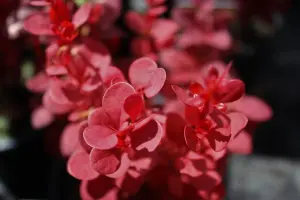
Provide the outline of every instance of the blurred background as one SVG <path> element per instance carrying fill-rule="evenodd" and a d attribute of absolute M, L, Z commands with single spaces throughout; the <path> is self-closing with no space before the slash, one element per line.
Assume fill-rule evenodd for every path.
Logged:
<path fill-rule="evenodd" d="M 234 19 L 230 25 L 230 30 L 233 37 L 238 42 L 226 59 L 233 61 L 236 72 L 246 84 L 247 93 L 261 98 L 273 109 L 273 117 L 268 121 L 258 125 L 254 124 L 255 130 L 252 141 L 253 153 L 252 158 L 245 161 L 240 157 L 234 157 L 229 163 L 236 172 L 246 176 L 244 171 L 240 171 L 234 167 L 238 166 L 243 169 L 243 162 L 253 163 L 257 162 L 261 164 L 256 166 L 258 171 L 267 165 L 269 157 L 276 158 L 272 165 L 278 165 L 276 159 L 294 166 L 300 155 L 300 88 L 300 28 L 299 24 L 300 12 L 300 1 L 276 0 L 237 0 L 238 4 L 232 0 L 218 0 L 215 5 L 221 9 L 231 9 L 234 13 Z M 37 131 L 32 128 L 30 123 L 32 108 L 36 103 L 35 96 L 26 89 L 25 82 L 33 76 L 34 72 L 33 66 L 41 66 L 44 60 L 36 56 L 45 54 L 37 48 L 33 37 L 18 28 L 29 8 L 22 5 L 20 0 L 1 0 L 0 5 L 0 94 L 0 199 L 49 199 L 57 200 L 78 199 L 77 181 L 66 173 L 65 166 L 65 161 L 60 155 L 58 147 L 59 137 L 65 122 L 56 122 L 46 129 Z M 124 0 L 123 13 L 130 7 L 138 8 L 144 5 L 142 0 Z M 167 0 L 170 9 L 177 4 L 187 3 L 187 0 Z M 228 174 L 229 185 L 228 190 L 230 190 L 230 182 L 238 176 L 234 172 Z M 122 15 L 117 23 L 123 26 Z M 292 199 L 299 198 L 292 195 Z M 166 15 L 171 15 L 167 11 Z M 237 163 L 239 159 L 243 160 Z"/>

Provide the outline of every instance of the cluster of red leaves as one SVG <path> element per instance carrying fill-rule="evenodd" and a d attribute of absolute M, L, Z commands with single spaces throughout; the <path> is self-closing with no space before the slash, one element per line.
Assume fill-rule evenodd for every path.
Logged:
<path fill-rule="evenodd" d="M 23 21 L 25 30 L 37 36 L 39 40 L 47 45 L 45 69 L 27 82 L 27 88 L 33 92 L 42 94 L 42 103 L 32 112 L 32 125 L 36 128 L 44 128 L 55 120 L 61 120 L 66 115 L 69 122 L 62 133 L 60 143 L 61 153 L 68 158 L 67 168 L 69 173 L 81 181 L 80 193 L 83 200 L 97 199 L 101 200 L 128 199 L 140 192 L 140 189 L 146 187 L 161 199 L 201 199 L 216 200 L 224 198 L 224 187 L 222 181 L 222 175 L 225 166 L 220 161 L 226 158 L 227 150 L 251 153 L 251 137 L 243 130 L 249 120 L 258 122 L 269 119 L 272 113 L 268 106 L 256 97 L 245 96 L 245 86 L 242 81 L 230 75 L 231 63 L 226 67 L 220 60 L 226 51 L 230 50 L 232 40 L 227 29 L 228 15 L 215 12 L 214 5 L 211 0 L 196 2 L 193 8 L 185 8 L 175 7 L 172 11 L 173 19 L 165 19 L 160 17 L 166 10 L 163 0 L 147 0 L 148 9 L 143 13 L 128 11 L 125 18 L 128 28 L 135 33 L 130 45 L 132 61 L 127 71 L 122 58 L 110 54 L 109 50 L 119 48 L 113 41 L 121 41 L 123 36 L 114 23 L 121 11 L 121 0 L 89 1 L 78 8 L 72 2 L 60 0 L 32 0 L 29 4 L 39 7 Z"/>

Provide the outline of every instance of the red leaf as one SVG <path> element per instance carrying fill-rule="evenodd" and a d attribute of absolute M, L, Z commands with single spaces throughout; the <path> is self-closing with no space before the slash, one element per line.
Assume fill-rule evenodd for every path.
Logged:
<path fill-rule="evenodd" d="M 222 179 L 219 173 L 215 172 L 217 171 L 210 170 L 197 177 L 193 179 L 192 178 L 192 182 L 193 186 L 199 190 L 199 192 L 209 192 L 219 184 L 221 183 Z"/>
<path fill-rule="evenodd" d="M 120 82 L 113 85 L 107 89 L 103 97 L 102 104 L 103 108 L 109 115 L 115 123 L 118 127 L 119 126 L 123 119 L 121 118 L 123 110 L 124 103 L 127 97 L 131 95 L 136 93 L 133 87 L 129 84 L 124 82 Z"/>
<path fill-rule="evenodd" d="M 80 54 L 84 56 L 85 58 L 93 67 L 98 68 L 99 68 L 106 71 L 111 62 L 111 58 L 108 50 L 101 42 L 94 40 L 86 38 L 84 38 L 84 45 L 80 48 L 79 49 Z"/>
<path fill-rule="evenodd" d="M 115 21 L 117 20 L 121 13 L 122 5 L 122 1 L 120 0 L 108 0 L 110 1 L 106 1 L 102 2 L 103 7 L 104 7 L 102 16 L 100 17 L 103 19 L 99 25 L 101 26 L 101 29 L 106 30 L 107 30 L 113 26 Z"/>
<path fill-rule="evenodd" d="M 185 125 L 186 124 L 184 120 L 180 115 L 173 113 L 168 113 L 166 123 L 166 133 L 169 139 L 174 142 L 180 147 L 184 145 L 185 145 L 184 134 L 183 136 Z"/>
<path fill-rule="evenodd" d="M 152 7 L 157 6 L 162 4 L 167 0 L 147 0 L 148 5 Z"/>
<path fill-rule="evenodd" d="M 192 9 L 176 7 L 172 9 L 172 19 L 177 23 L 183 28 L 190 26 L 193 24 L 194 24 L 193 17 L 194 19 L 194 11 L 193 13 Z"/>
<path fill-rule="evenodd" d="M 148 30 L 146 29 L 150 28 L 145 19 L 142 15 L 138 13 L 133 11 L 128 11 L 130 12 L 127 12 L 125 17 L 127 26 L 133 31 L 137 33 L 142 34 Z"/>
<path fill-rule="evenodd" d="M 198 125 L 205 119 L 205 115 L 202 114 L 202 113 L 197 107 L 193 106 L 188 106 L 188 104 L 185 108 L 185 116 L 186 120 L 189 124 L 197 126 Z"/>
<path fill-rule="evenodd" d="M 77 103 L 83 101 L 84 101 L 85 96 L 80 92 L 80 86 L 74 83 L 70 82 L 66 82 L 61 88 L 63 95 L 71 102 Z"/>
<path fill-rule="evenodd" d="M 83 200 L 96 200 L 94 199 L 101 200 L 118 200 L 117 192 L 118 192 L 117 188 L 115 186 L 114 179 L 109 178 L 105 176 L 99 176 L 98 178 L 88 181 L 82 181 L 80 185 L 80 195 Z"/>
<path fill-rule="evenodd" d="M 196 134 L 198 134 L 190 127 L 186 126 L 184 130 L 184 135 L 185 141 L 188 147 L 192 150 L 198 152 L 201 150 L 201 142 L 197 136 Z"/>
<path fill-rule="evenodd" d="M 154 96 L 160 91 L 164 84 L 166 79 L 166 73 L 164 69 L 160 68 L 158 68 L 156 63 L 152 60 L 146 57 L 143 57 L 133 62 L 130 67 L 129 72 L 129 77 L 132 84 L 137 90 L 142 89 L 144 90 L 145 95 L 149 98 Z"/>
<path fill-rule="evenodd" d="M 116 172 L 117 169 L 120 164 L 120 159 L 114 155 L 112 151 L 106 151 L 100 150 L 93 148 L 90 154 L 90 158 L 91 164 L 94 170 L 101 174 L 105 174 L 103 175 L 110 174 Z"/>
<path fill-rule="evenodd" d="M 90 126 L 86 128 L 83 134 L 84 140 L 85 138 L 86 143 L 92 147 L 103 150 L 110 149 L 114 148 L 117 144 L 118 143 L 118 139 L 115 133 L 115 131 L 105 126 L 99 125 L 93 125 L 95 126 Z"/>
<path fill-rule="evenodd" d="M 221 82 L 221 84 L 216 92 L 216 96 L 218 101 L 224 103 L 232 102 L 237 100 L 241 98 L 245 93 L 245 85 L 243 81 L 236 79 L 231 79 L 233 80 L 225 81 L 224 79 L 225 83 L 223 85 Z"/>
<path fill-rule="evenodd" d="M 227 145 L 230 140 L 230 134 L 229 136 L 225 136 L 222 134 L 220 133 L 224 132 L 227 133 L 228 131 L 228 129 L 221 128 L 217 131 L 215 130 L 211 132 L 206 136 L 211 147 L 214 151 L 219 152 L 223 150 Z M 230 133 L 230 130 L 229 131 Z"/>
<path fill-rule="evenodd" d="M 247 125 L 248 121 L 247 117 L 246 117 L 241 113 L 236 112 L 232 113 L 229 113 L 228 115 L 230 119 L 231 131 L 231 140 L 235 139 L 238 135 L 245 127 Z"/>
<path fill-rule="evenodd" d="M 173 85 L 172 84 L 172 88 L 178 98 L 185 104 L 191 106 L 195 106 L 193 107 L 200 105 L 201 101 L 201 100 L 198 96 L 194 97 L 193 97 L 191 93 L 188 92 L 188 91 L 181 88 L 177 86 Z"/>
<path fill-rule="evenodd" d="M 228 131 L 224 132 L 220 133 L 225 136 L 229 136 L 230 134 L 230 128 L 231 122 L 229 116 L 223 112 L 222 112 L 217 109 L 213 109 L 209 116 L 210 116 L 214 123 L 214 128 L 215 130 L 224 129 L 228 129 Z"/>
<path fill-rule="evenodd" d="M 150 17 L 158 17 L 164 13 L 166 12 L 167 8 L 166 6 L 156 6 L 158 7 L 154 7 L 149 9 L 147 15 Z M 156 21 L 158 21 L 157 19 Z"/>
<path fill-rule="evenodd" d="M 178 198 L 182 197 L 183 193 L 183 185 L 182 181 L 181 181 L 179 176 L 173 175 L 172 175 L 168 177 L 168 188 L 171 194 Z"/>
<path fill-rule="evenodd" d="M 54 118 L 53 114 L 50 112 L 44 107 L 39 107 L 35 109 L 34 109 L 32 113 L 31 120 L 31 124 L 34 129 L 39 129 L 44 128 L 51 124 L 53 122 Z"/>
<path fill-rule="evenodd" d="M 152 58 L 151 55 L 154 54 L 154 48 L 151 40 L 148 39 L 150 38 L 141 37 L 137 37 L 133 39 L 131 43 L 131 50 L 134 55 L 134 56 L 139 57 L 148 56 L 146 57 Z"/>
<path fill-rule="evenodd" d="M 29 32 L 35 35 L 53 35 L 53 33 L 50 26 L 50 22 L 48 16 L 40 13 L 36 13 L 27 17 L 24 22 L 24 29 Z"/>
<path fill-rule="evenodd" d="M 75 26 L 77 28 L 84 24 L 88 19 L 90 15 L 92 7 L 92 4 L 90 3 L 84 3 L 84 4 L 79 7 L 79 8 L 73 16 L 72 22 Z"/>
<path fill-rule="evenodd" d="M 67 169 L 69 173 L 70 174 L 74 177 L 81 180 L 91 180 L 95 178 L 99 175 L 97 172 L 93 170 L 90 164 L 89 155 L 85 152 L 77 152 L 70 157 L 67 164 Z"/>
<path fill-rule="evenodd" d="M 163 130 L 162 126 L 158 122 L 154 120 L 149 120 L 151 121 L 144 123 L 142 120 L 142 126 L 136 130 L 133 131 L 130 135 L 131 140 L 131 144 L 133 148 L 139 151 L 145 148 L 146 149 L 150 152 L 154 151 L 159 144 L 163 136 Z M 147 118 L 145 121 L 148 120 Z"/>
<path fill-rule="evenodd" d="M 128 97 L 127 97 L 124 103 L 124 109 L 126 113 L 130 116 L 132 122 L 135 122 L 136 120 L 139 116 L 144 108 L 144 101 L 140 94 L 134 94 Z"/>

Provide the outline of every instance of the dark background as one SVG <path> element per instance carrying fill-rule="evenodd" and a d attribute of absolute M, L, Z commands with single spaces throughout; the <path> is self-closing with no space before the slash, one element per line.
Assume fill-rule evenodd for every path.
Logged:
<path fill-rule="evenodd" d="M 255 154 L 296 159 L 300 157 L 300 113 L 300 28 L 299 24 L 300 18 L 300 6 L 299 1 L 294 1 L 291 7 L 284 16 L 284 25 L 271 37 L 262 38 L 257 36 L 254 31 L 245 24 L 242 28 L 241 39 L 254 50 L 251 54 L 239 55 L 233 55 L 235 66 L 242 79 L 246 82 L 247 92 L 263 98 L 270 104 L 274 112 L 274 116 L 270 121 L 259 126 L 254 136 L 254 150 Z M 76 181 L 65 172 L 65 161 L 59 156 L 56 149 L 50 151 L 46 144 L 56 146 L 50 141 L 56 141 L 61 130 L 57 130 L 57 134 L 53 136 L 32 130 L 30 126 L 30 104 L 29 100 L 32 96 L 26 89 L 16 84 L 8 83 L 7 78 L 16 76 L 15 71 L 20 61 L 31 56 L 26 48 L 27 38 L 21 38 L 16 41 L 7 41 L 1 38 L 5 45 L 10 46 L 13 59 L 17 61 L 11 64 L 6 62 L 7 52 L 0 52 L 0 63 L 2 67 L 0 99 L 1 109 L 18 113 L 17 117 L 12 118 L 11 132 L 18 145 L 13 149 L 0 152 L 0 179 L 3 184 L 0 183 L 0 199 L 19 198 L 64 200 L 69 199 L 76 200 L 70 194 L 77 196 Z M 12 10 L 17 7 L 16 1 L 11 3 L 9 8 L 0 7 L 1 20 L 5 10 Z M 172 2 L 168 0 L 171 8 Z"/>

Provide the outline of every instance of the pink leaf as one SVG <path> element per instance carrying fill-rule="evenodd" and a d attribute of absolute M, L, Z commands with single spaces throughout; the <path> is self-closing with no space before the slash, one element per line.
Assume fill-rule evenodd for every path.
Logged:
<path fill-rule="evenodd" d="M 60 142 L 60 150 L 63 156 L 69 156 L 74 152 L 75 152 L 77 145 L 78 147 L 79 142 L 80 126 L 81 128 L 80 123 L 69 123 L 64 129 L 61 135 Z"/>
<path fill-rule="evenodd" d="M 103 81 L 105 85 L 110 86 L 115 83 L 120 82 L 124 82 L 126 81 L 122 72 L 119 68 L 111 66 L 109 67 L 108 67 L 106 71 L 102 70 L 100 71 L 102 80 Z"/>
<path fill-rule="evenodd" d="M 228 115 L 230 119 L 231 123 L 231 140 L 235 139 L 242 130 L 243 129 L 244 129 L 248 122 L 247 116 L 246 118 L 242 113 L 234 112 L 233 113 L 229 113 Z"/>
<path fill-rule="evenodd" d="M 196 167 L 194 161 L 190 159 L 187 159 L 183 157 L 181 157 L 177 159 L 175 164 L 176 166 L 176 167 L 181 174 L 190 176 L 191 177 L 198 177 L 206 170 L 207 170 L 205 165 L 203 167 L 203 165 L 205 160 L 203 159 L 201 159 L 203 164 L 202 165 L 201 168 L 199 167 Z M 200 168 L 200 171 L 199 169 Z"/>
<path fill-rule="evenodd" d="M 108 127 L 111 127 L 115 129 L 118 129 L 118 124 L 115 124 L 111 117 L 106 113 L 104 108 L 102 107 L 98 108 L 97 108 L 89 115 L 88 120 L 88 122 L 89 126 L 94 125 L 100 125 Z"/>
<path fill-rule="evenodd" d="M 97 90 L 97 91 L 101 91 L 101 88 L 99 88 L 103 85 L 102 84 L 100 76 L 94 76 L 87 78 L 83 84 L 82 84 L 81 88 L 82 92 L 87 93 L 91 93 Z"/>
<path fill-rule="evenodd" d="M 119 167 L 114 173 L 109 174 L 105 175 L 111 178 L 118 178 L 125 175 L 130 165 L 130 160 L 127 153 L 123 153 L 121 156 L 120 166 Z"/>
<path fill-rule="evenodd" d="M 116 172 L 117 169 L 120 164 L 120 160 L 114 155 L 112 151 L 106 151 L 100 150 L 93 148 L 90 154 L 90 158 L 91 164 L 94 170 L 101 174 L 105 174 L 103 175 L 110 174 Z"/>
<path fill-rule="evenodd" d="M 46 69 L 46 73 L 50 76 L 55 76 L 66 75 L 68 72 L 65 66 L 61 65 L 50 65 L 52 66 L 47 66 Z"/>
<path fill-rule="evenodd" d="M 140 94 L 134 94 L 128 97 L 127 97 L 124 103 L 124 109 L 126 113 L 130 116 L 132 122 L 136 122 L 134 121 L 138 118 L 142 111 L 144 107 L 144 101 Z"/>
<path fill-rule="evenodd" d="M 53 101 L 57 102 L 61 104 L 68 104 L 72 102 L 67 98 L 67 97 L 64 91 L 63 92 L 63 88 L 66 83 L 63 82 L 58 80 L 54 80 L 51 84 L 49 90 L 48 89 L 49 95 Z"/>
<path fill-rule="evenodd" d="M 186 48 L 197 45 L 197 46 L 204 45 L 206 41 L 205 34 L 200 30 L 196 28 L 188 28 L 183 32 L 178 41 L 178 45 L 183 48 Z"/>
<path fill-rule="evenodd" d="M 38 107 L 32 112 L 31 123 L 33 128 L 35 129 L 39 129 L 44 128 L 53 122 L 54 118 L 53 114 L 50 112 L 44 107 Z"/>
<path fill-rule="evenodd" d="M 35 6 L 41 7 L 45 6 L 49 6 L 51 4 L 46 0 L 31 0 L 29 3 L 30 5 Z"/>
<path fill-rule="evenodd" d="M 229 142 L 228 147 L 229 150 L 234 153 L 244 154 L 247 155 L 252 153 L 252 136 L 248 133 L 244 131 L 240 131 L 242 132 L 233 140 Z"/>
<path fill-rule="evenodd" d="M 85 129 L 86 129 L 88 125 L 87 121 L 82 121 L 84 122 L 81 122 L 79 126 L 80 126 L 79 131 L 79 138 L 78 138 L 80 146 L 81 146 L 83 150 L 84 150 L 88 153 L 90 153 L 90 152 L 92 149 L 93 148 L 89 146 L 85 141 L 83 137 L 83 133 Z"/>
<path fill-rule="evenodd" d="M 261 122 L 269 120 L 272 117 L 273 113 L 271 107 L 261 99 L 257 97 L 253 96 L 247 96 L 249 95 L 242 97 L 241 99 L 235 102 L 229 104 L 230 109 L 234 110 L 235 111 L 243 113 L 249 120 L 254 121 Z"/>
<path fill-rule="evenodd" d="M 201 150 L 201 142 L 197 136 L 195 131 L 190 127 L 186 126 L 184 130 L 184 135 L 185 141 L 188 147 L 192 150 L 198 152 Z"/>
<path fill-rule="evenodd" d="M 44 94 L 43 99 L 43 104 L 45 107 L 47 109 L 54 114 L 64 114 L 72 110 L 74 105 L 72 103 L 68 102 L 69 103 L 64 103 L 58 102 L 54 100 L 53 99 L 49 93 L 51 93 L 48 91 Z"/>
<path fill-rule="evenodd" d="M 224 31 L 219 31 L 214 33 L 210 36 L 209 43 L 211 46 L 220 50 L 227 50 L 231 47 L 232 43 L 232 40 L 230 35 L 228 31 L 226 30 L 222 30 Z"/>
<path fill-rule="evenodd" d="M 150 152 L 154 151 L 159 144 L 162 138 L 163 134 L 163 129 L 161 125 L 156 121 L 155 120 L 151 120 L 138 129 L 133 131 L 130 136 L 131 140 L 132 147 L 139 151 L 145 148 L 146 149 Z"/>
<path fill-rule="evenodd" d="M 73 16 L 73 17 L 72 21 L 76 28 L 77 28 L 84 24 L 88 19 L 91 12 L 92 6 L 92 4 L 90 3 L 84 3 L 84 4 L 79 7 L 79 8 Z"/>
<path fill-rule="evenodd" d="M 103 150 L 110 149 L 114 148 L 117 144 L 118 143 L 118 139 L 115 133 L 115 131 L 105 126 L 99 125 L 93 125 L 95 126 L 90 126 L 86 128 L 83 134 L 83 136 L 87 144 L 88 144 L 92 147 Z"/>
<path fill-rule="evenodd" d="M 137 90 L 141 89 L 144 90 L 145 95 L 149 98 L 154 96 L 160 91 L 164 84 L 166 79 L 166 73 L 164 69 L 160 68 L 158 68 L 156 63 L 152 60 L 146 57 L 144 57 L 137 60 L 131 64 L 129 71 L 129 77 L 132 84 Z"/>
<path fill-rule="evenodd" d="M 50 22 L 48 16 L 44 14 L 39 13 L 35 13 L 26 18 L 24 22 L 24 29 L 29 32 L 35 35 L 53 35 L 53 33 L 50 27 Z"/>
<path fill-rule="evenodd" d="M 118 126 L 122 120 L 121 117 L 123 110 L 124 103 L 127 97 L 131 95 L 136 93 L 134 89 L 130 84 L 124 82 L 120 82 L 113 85 L 107 89 L 103 97 L 102 104 L 103 108 L 109 115 Z"/>
<path fill-rule="evenodd" d="M 156 41 L 156 44 L 157 42 L 158 46 L 162 46 L 167 42 L 173 38 L 175 34 L 179 29 L 179 26 L 174 21 L 166 19 L 158 19 L 153 23 L 151 31 L 151 34 Z"/>
<path fill-rule="evenodd" d="M 92 169 L 92 168 L 90 164 L 89 155 L 85 152 L 77 152 L 70 157 L 67 164 L 67 169 L 69 173 L 70 174 L 74 177 L 81 180 L 91 180 L 97 177 L 98 175 L 98 173 Z"/>
<path fill-rule="evenodd" d="M 160 61 L 162 65 L 163 66 L 169 70 L 173 72 L 176 71 L 181 71 L 186 70 L 190 71 L 195 68 L 197 64 L 194 58 L 189 54 L 185 51 L 184 51 L 171 48 L 169 49 L 164 49 L 160 54 Z"/>
<path fill-rule="evenodd" d="M 41 72 L 37 74 L 36 75 L 26 82 L 26 86 L 30 91 L 38 93 L 44 93 L 48 88 L 50 84 L 50 80 L 48 76 L 45 73 Z"/>

